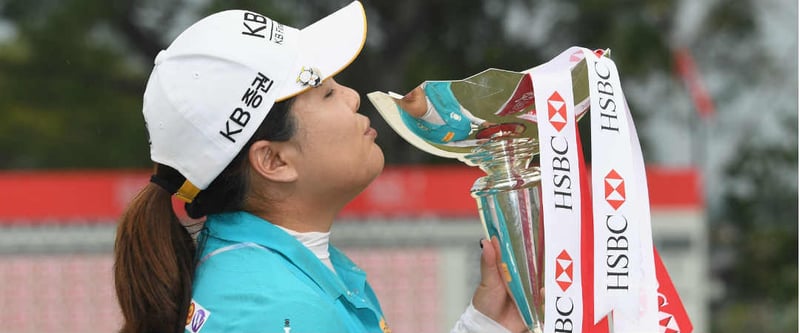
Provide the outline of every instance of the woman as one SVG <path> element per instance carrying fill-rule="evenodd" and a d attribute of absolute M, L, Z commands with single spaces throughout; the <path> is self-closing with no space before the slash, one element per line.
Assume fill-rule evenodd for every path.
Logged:
<path fill-rule="evenodd" d="M 328 245 L 329 230 L 337 213 L 382 171 L 384 154 L 374 142 L 376 133 L 365 116 L 359 114 L 359 93 L 336 82 L 333 76 L 347 66 L 362 49 L 367 27 L 361 3 L 355 2 L 302 30 L 284 26 L 262 15 L 245 11 L 226 11 L 209 16 L 188 28 L 165 50 L 158 55 L 145 92 L 143 110 L 151 142 L 151 157 L 156 164 L 155 176 L 129 206 L 118 227 L 115 251 L 115 284 L 124 319 L 123 332 L 389 332 L 378 302 L 362 271 L 334 247 Z M 477 288 L 472 302 L 453 330 L 461 332 L 506 331 L 501 324 L 517 332 L 525 328 L 506 290 L 497 264 L 496 243 L 483 240 L 482 284 Z M 186 210 L 193 218 L 208 217 L 196 243 L 171 210 L 170 195 L 186 200 Z"/>
<path fill-rule="evenodd" d="M 459 103 L 452 91 L 450 81 L 426 81 L 401 98 L 395 99 L 401 118 L 407 127 L 417 135 L 431 142 L 439 144 L 445 144 L 452 141 L 461 141 L 467 139 L 472 132 L 473 125 L 483 127 L 487 124 L 484 120 L 476 117 Z"/>

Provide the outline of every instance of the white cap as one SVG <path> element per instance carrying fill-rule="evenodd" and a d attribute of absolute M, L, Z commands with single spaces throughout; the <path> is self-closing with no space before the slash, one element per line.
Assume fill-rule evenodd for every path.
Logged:
<path fill-rule="evenodd" d="M 285 100 L 299 94 L 341 71 L 353 61 L 364 45 L 366 34 L 366 18 L 361 2 L 355 1 L 345 7 L 301 30 L 283 25 L 257 13 L 240 10 L 223 11 L 209 16 L 192 25 L 176 38 L 168 48 L 159 53 L 145 91 L 143 111 L 149 134 L 152 161 L 176 168 L 187 180 L 188 186 L 196 192 L 207 187 L 235 157 L 260 125 L 275 102 Z"/>

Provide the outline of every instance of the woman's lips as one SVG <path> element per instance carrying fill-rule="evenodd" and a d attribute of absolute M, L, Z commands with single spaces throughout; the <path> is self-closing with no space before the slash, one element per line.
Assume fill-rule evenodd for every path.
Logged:
<path fill-rule="evenodd" d="M 364 135 L 370 136 L 377 137 L 377 131 L 369 125 L 371 123 L 369 119 L 367 119 L 366 130 L 364 131 Z"/>

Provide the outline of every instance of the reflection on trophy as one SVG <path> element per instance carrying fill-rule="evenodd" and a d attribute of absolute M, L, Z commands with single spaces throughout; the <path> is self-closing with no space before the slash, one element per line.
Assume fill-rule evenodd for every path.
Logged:
<path fill-rule="evenodd" d="M 487 122 L 475 116 L 458 102 L 451 90 L 452 82 L 444 81 L 436 81 L 432 82 L 426 82 L 414 89 L 404 97 L 394 94 L 399 113 L 405 125 L 417 135 L 428 141 L 441 144 L 464 141 L 471 134 L 473 125 L 483 126 Z"/>
<path fill-rule="evenodd" d="M 515 132 L 497 132 L 500 136 L 494 137 L 475 149 L 475 153 L 466 156 L 488 174 L 478 179 L 470 191 L 477 202 L 482 222 L 489 237 L 496 237 L 500 240 L 502 257 L 507 272 L 506 281 L 522 317 L 531 331 L 541 332 L 542 305 L 543 300 L 540 294 L 542 286 L 542 265 L 543 237 L 540 216 L 540 174 L 538 168 L 530 166 L 533 156 L 538 154 L 538 144 L 535 139 L 514 137 Z"/>
<path fill-rule="evenodd" d="M 508 287 L 525 322 L 532 332 L 542 332 L 543 304 L 542 292 L 543 232 L 541 214 L 541 196 L 539 167 L 531 165 L 533 157 L 539 153 L 531 77 L 523 73 L 494 69 L 489 69 L 467 79 L 455 81 L 426 81 L 405 95 L 377 92 L 367 94 L 371 101 L 394 130 L 414 146 L 434 155 L 458 159 L 467 164 L 481 168 L 487 175 L 476 180 L 470 194 L 476 199 L 480 217 L 488 237 L 497 237 L 500 241 L 503 266 Z M 587 92 L 575 92 L 576 100 L 583 101 L 578 109 L 586 109 Z M 582 75 L 574 75 L 578 80 Z"/>

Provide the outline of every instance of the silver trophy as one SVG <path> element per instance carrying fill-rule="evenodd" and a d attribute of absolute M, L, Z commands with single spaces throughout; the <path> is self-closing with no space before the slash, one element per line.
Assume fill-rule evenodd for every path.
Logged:
<path fill-rule="evenodd" d="M 471 196 L 476 199 L 480 217 L 488 237 L 497 237 L 500 242 L 502 263 L 508 288 L 527 327 L 533 332 L 542 332 L 543 304 L 543 264 L 544 236 L 541 215 L 541 193 L 539 168 L 532 161 L 539 151 L 533 88 L 530 76 L 524 73 L 497 69 L 489 69 L 466 79 L 453 81 L 425 81 L 406 95 L 378 92 L 368 94 L 369 99 L 392 128 L 409 143 L 424 151 L 438 156 L 457 159 L 471 166 L 479 166 L 487 175 L 476 180 L 471 189 Z M 589 105 L 585 63 L 580 63 L 572 69 L 573 88 L 578 114 L 582 115 Z"/>

